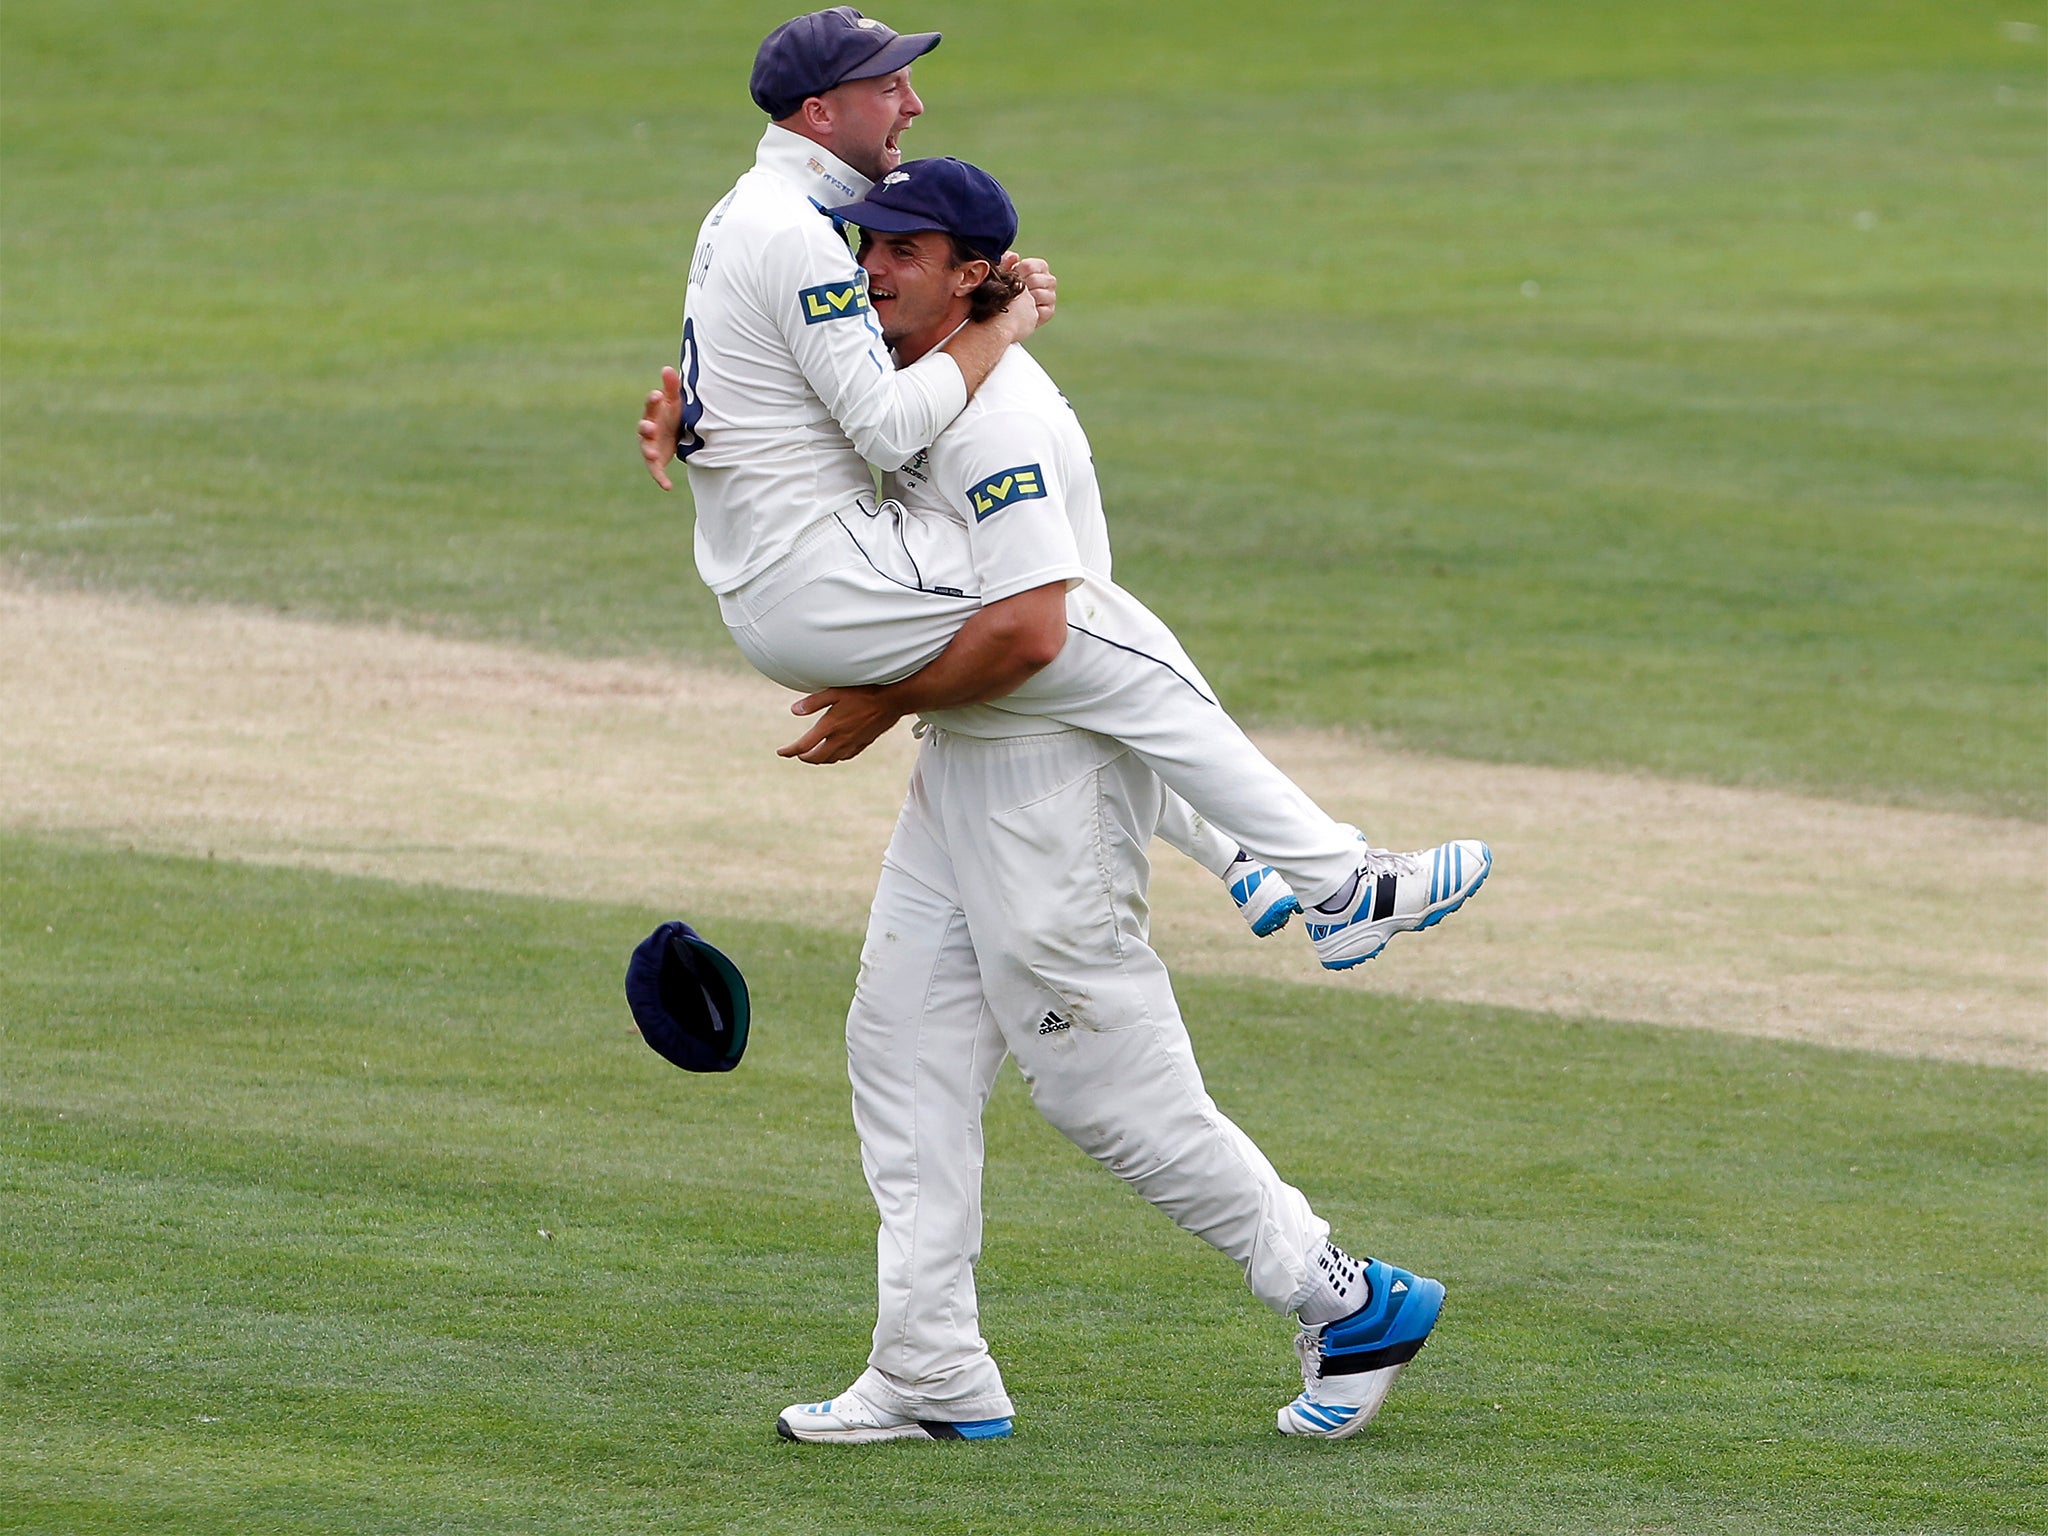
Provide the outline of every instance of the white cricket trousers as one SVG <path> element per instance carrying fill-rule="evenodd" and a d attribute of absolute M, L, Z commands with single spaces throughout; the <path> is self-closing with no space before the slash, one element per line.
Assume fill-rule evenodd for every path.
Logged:
<path fill-rule="evenodd" d="M 1094 732 L 1126 745 L 1196 812 L 1251 854 L 1276 869 L 1308 906 L 1349 886 L 1362 857 L 1355 829 L 1335 821 L 1260 752 L 1224 709 L 1168 627 L 1138 600 L 1111 582 L 1090 577 L 1068 594 L 1068 637 L 1058 658 L 997 705 L 1005 711 Z M 822 519 L 803 534 L 789 556 L 720 601 L 722 615 L 741 650 L 764 675 L 799 691 L 888 683 L 906 677 L 936 657 L 980 605 L 978 598 L 926 587 L 917 560 L 896 542 L 891 518 L 855 511 Z"/>
<path fill-rule="evenodd" d="M 957 1420 L 1007 1416 L 1013 1408 L 979 1328 L 974 1270 L 981 1248 L 982 1112 L 1005 1056 L 1014 1056 L 1037 1109 L 1063 1134 L 1184 1228 L 1238 1263 L 1251 1290 L 1278 1314 L 1290 1314 L 1312 1291 L 1311 1262 L 1329 1227 L 1207 1094 L 1163 964 L 1148 945 L 1148 851 L 1165 795 L 1159 780 L 1123 747 L 1082 731 L 996 741 L 928 731 L 880 877 L 847 1026 L 848 1064 L 865 1175 L 878 1208 L 878 1318 L 860 1391 L 900 1414 Z"/>

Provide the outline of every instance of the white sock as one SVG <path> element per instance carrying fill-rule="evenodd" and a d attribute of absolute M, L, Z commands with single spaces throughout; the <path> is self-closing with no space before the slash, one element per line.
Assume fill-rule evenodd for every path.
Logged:
<path fill-rule="evenodd" d="M 1297 1310 L 1298 1319 L 1306 1326 L 1322 1326 L 1348 1316 L 1366 1306 L 1370 1300 L 1370 1287 L 1366 1277 L 1366 1261 L 1356 1259 L 1326 1240 L 1312 1260 L 1311 1269 L 1314 1289 Z"/>

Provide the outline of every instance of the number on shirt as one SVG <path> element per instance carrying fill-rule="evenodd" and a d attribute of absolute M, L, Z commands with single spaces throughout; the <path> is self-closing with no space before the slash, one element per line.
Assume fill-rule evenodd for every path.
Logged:
<path fill-rule="evenodd" d="M 678 366 L 681 382 L 682 413 L 677 438 L 677 459 L 686 459 L 695 451 L 703 446 L 703 439 L 695 431 L 703 412 L 703 403 L 697 392 L 699 373 L 698 351 L 692 322 L 686 318 L 683 330 Z"/>

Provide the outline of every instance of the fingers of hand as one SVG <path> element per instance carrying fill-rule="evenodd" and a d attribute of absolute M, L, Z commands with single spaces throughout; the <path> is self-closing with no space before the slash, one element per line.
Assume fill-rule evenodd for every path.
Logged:
<path fill-rule="evenodd" d="M 1054 313 L 1056 306 L 1057 279 L 1041 261 L 1035 261 L 1019 264 L 1036 268 L 1025 277 L 1025 291 L 1034 301 L 1038 320 L 1042 322 Z"/>
<path fill-rule="evenodd" d="M 666 440 L 654 423 L 644 420 L 639 424 L 640 446 L 643 458 L 650 474 L 664 491 L 672 489 L 672 482 L 665 472 L 665 466 L 672 453 L 672 440 Z"/>
<path fill-rule="evenodd" d="M 795 741 L 777 749 L 777 755 L 786 758 L 795 757 L 805 761 L 818 761 L 814 755 L 820 744 L 828 738 L 830 726 L 828 721 L 820 721 L 816 726 Z"/>
<path fill-rule="evenodd" d="M 1014 340 L 1022 340 L 1034 330 L 1044 307 L 1043 302 L 1030 289 L 1024 289 L 1007 306 L 1006 315 L 1012 324 Z"/>

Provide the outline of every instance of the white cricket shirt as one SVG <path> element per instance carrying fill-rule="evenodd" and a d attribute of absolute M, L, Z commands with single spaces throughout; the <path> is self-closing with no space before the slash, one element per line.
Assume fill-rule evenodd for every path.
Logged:
<path fill-rule="evenodd" d="M 932 443 L 968 400 L 964 380 L 950 355 L 936 350 L 909 369 L 896 370 L 869 305 L 866 278 L 825 208 L 858 200 L 873 184 L 820 146 L 771 123 L 759 144 L 755 164 L 703 221 L 690 269 L 681 355 L 684 409 L 680 447 L 696 508 L 695 553 L 700 576 L 715 593 L 729 593 L 788 553 L 797 536 L 819 518 L 875 496 L 868 463 L 892 470 Z"/>
<path fill-rule="evenodd" d="M 944 578 L 990 603 L 1060 580 L 1072 588 L 1091 575 L 1107 582 L 1112 574 L 1110 542 L 1090 445 L 1074 411 L 1046 372 L 1022 346 L 1012 346 L 958 417 L 925 452 L 884 477 L 884 491 L 920 516 L 942 516 L 966 526 L 969 570 Z M 932 723 L 968 736 L 999 737 L 1045 733 L 1051 726 L 1043 716 L 1024 716 L 986 705 L 928 713 Z"/>

